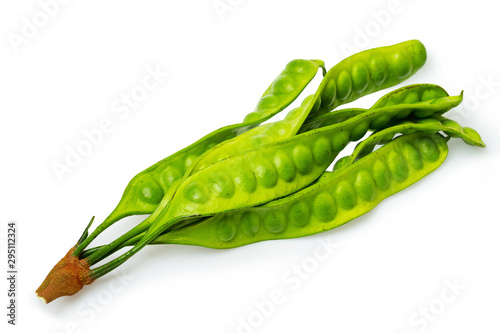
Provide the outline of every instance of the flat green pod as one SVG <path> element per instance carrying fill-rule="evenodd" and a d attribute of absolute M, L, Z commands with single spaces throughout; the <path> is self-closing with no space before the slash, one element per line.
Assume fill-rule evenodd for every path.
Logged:
<path fill-rule="evenodd" d="M 147 232 L 134 248 L 112 261 L 93 270 L 95 277 L 102 276 L 124 262 L 163 232 L 190 218 L 210 216 L 228 211 L 241 209 L 266 203 L 275 199 L 289 195 L 306 187 L 315 181 L 326 169 L 351 138 L 350 133 L 362 124 L 368 124 L 381 116 L 393 119 L 400 113 L 408 110 L 395 107 L 386 107 L 382 110 L 372 110 L 354 117 L 342 123 L 324 127 L 306 132 L 296 136 L 235 155 L 211 165 L 188 177 L 183 180 L 172 199 L 166 198 L 168 205 L 162 201 L 161 205 L 167 207 L 159 213 L 155 212 L 155 218 L 149 217 L 143 223 L 150 224 Z M 293 182 L 280 178 L 280 174 L 275 162 L 275 157 L 277 150 L 291 157 L 297 172 Z M 225 173 L 229 182 L 219 184 L 223 192 L 226 185 L 231 185 L 231 196 L 221 196 L 208 185 L 211 174 Z M 315 163 L 313 151 L 315 143 L 321 138 L 325 142 L 329 139 L 332 149 L 327 150 L 331 156 L 323 159 L 323 164 Z M 256 185 L 251 192 L 236 186 L 236 180 L 246 178 L 254 180 Z M 341 202 L 345 207 L 355 206 L 356 202 L 353 194 L 350 202 L 348 198 Z M 341 188 L 340 193 L 355 193 L 351 188 Z M 347 140 L 340 145 L 338 139 L 340 135 Z M 341 150 L 335 150 L 338 144 Z M 363 128 L 370 128 L 369 124 Z"/>
<path fill-rule="evenodd" d="M 320 67 L 325 71 L 323 62 L 319 60 L 309 60 L 298 59 L 290 61 L 285 68 L 264 92 L 253 112 L 247 115 L 242 123 L 227 126 L 219 129 L 203 137 L 189 146 L 160 161 L 133 177 L 126 187 L 118 204 L 112 212 L 74 252 L 75 257 L 98 235 L 115 222 L 125 217 L 133 215 L 149 214 L 154 212 L 169 189 L 175 181 L 182 178 L 186 172 L 201 155 L 211 148 L 222 142 L 230 139 L 259 125 L 284 109 L 295 100 L 314 77 Z"/>
<path fill-rule="evenodd" d="M 372 122 L 383 116 L 389 120 L 396 119 L 401 112 L 407 112 L 407 107 L 400 107 L 395 105 L 375 110 L 370 110 L 341 123 L 306 132 L 288 139 L 280 141 L 238 154 L 211 165 L 185 179 L 179 188 L 170 207 L 170 213 L 165 215 L 164 220 L 172 219 L 182 216 L 204 216 L 216 214 L 229 210 L 244 208 L 245 206 L 258 205 L 292 193 L 299 190 L 308 185 L 321 175 L 345 145 L 346 141 L 355 140 L 360 135 L 364 135 Z M 438 114 L 461 101 L 461 96 L 455 97 L 444 97 L 424 102 L 413 104 L 410 114 L 426 109 L 431 109 Z M 227 181 L 219 186 L 231 186 L 231 197 L 221 197 L 209 189 L 207 177 L 224 172 L 227 176 Z M 395 173 L 402 181 L 406 176 L 407 168 L 401 155 L 395 153 L 389 157 L 390 171 Z M 256 187 L 249 192 L 235 186 L 235 179 L 255 177 Z M 318 142 L 323 142 L 322 146 L 326 155 L 315 161 L 314 152 Z M 286 177 L 279 176 L 290 172 L 292 163 L 295 171 L 293 183 Z M 289 157 L 287 163 L 282 163 L 283 159 L 276 159 L 277 154 Z M 343 193 L 353 193 L 353 190 L 346 187 L 339 190 Z M 345 135 L 342 144 L 338 143 L 338 133 Z M 430 130 L 434 128 L 428 124 L 422 124 L 420 128 Z M 355 139 L 352 134 L 362 126 L 364 133 L 357 133 Z M 389 129 L 397 132 L 402 127 L 394 126 Z M 345 207 L 354 205 L 346 202 Z"/>
<path fill-rule="evenodd" d="M 187 244 L 219 249 L 232 248 L 266 240 L 284 239 L 307 236 L 335 228 L 368 212 L 384 199 L 402 190 L 426 176 L 440 166 L 446 157 L 448 150 L 445 138 L 438 134 L 419 132 L 399 137 L 376 151 L 341 170 L 333 173 L 314 184 L 285 198 L 273 201 L 264 205 L 217 215 L 186 227 L 161 235 L 152 242 L 156 244 Z M 419 143 L 423 141 L 432 141 L 438 158 L 432 161 L 421 158 L 422 167 L 415 168 L 412 163 L 401 152 L 407 144 Z M 406 177 L 401 181 L 400 176 L 391 171 L 387 161 L 390 155 L 395 153 L 400 154 L 408 167 Z M 388 172 L 386 186 L 377 186 L 376 175 L 381 165 L 385 165 Z M 243 232 L 240 224 L 241 218 L 252 219 L 254 232 L 250 234 Z M 265 222 L 276 214 L 279 214 L 279 228 Z M 228 221 L 233 221 L 230 228 Z"/>
<path fill-rule="evenodd" d="M 436 133 L 440 132 L 454 138 L 461 138 L 466 144 L 483 148 L 486 146 L 478 132 L 472 128 L 468 127 L 463 127 L 458 123 L 440 115 L 434 115 L 436 117 L 420 119 L 409 119 L 403 122 L 379 131 L 375 132 L 363 141 L 359 142 L 351 155 L 343 157 L 336 162 L 334 166 L 334 170 L 338 171 L 350 165 L 359 159 L 370 154 L 374 150 L 377 145 L 384 145 L 391 141 L 396 135 L 401 134 L 407 135 L 417 132 Z M 422 168 L 422 163 L 421 158 L 428 160 L 434 160 L 438 158 L 437 151 L 430 140 L 421 140 L 416 143 L 409 143 L 404 146 L 400 154 L 394 155 L 389 158 L 390 162 L 389 164 L 393 169 L 398 171 L 400 178 L 404 178 L 406 167 L 400 160 L 408 161 L 414 169 Z M 382 187 L 385 183 L 383 175 L 385 166 L 380 166 L 376 168 L 380 176 L 375 178 Z M 415 146 L 420 144 L 420 148 Z"/>
<path fill-rule="evenodd" d="M 307 97 L 303 102 L 301 106 L 289 112 L 285 119 L 269 124 L 262 125 L 232 139 L 225 141 L 209 150 L 201 156 L 184 176 L 188 176 L 216 162 L 250 149 L 289 137 L 297 133 L 308 116 L 312 114 L 319 114 L 328 106 L 330 110 L 338 106 L 352 101 L 373 92 L 399 83 L 406 79 L 422 67 L 425 62 L 425 49 L 419 41 L 414 40 L 386 47 L 372 49 L 355 54 L 345 59 L 328 70 L 315 94 Z M 385 65 L 387 71 L 382 78 L 377 79 L 371 76 L 376 69 L 367 67 L 374 61 Z M 366 132 L 366 124 L 360 124 L 359 131 L 353 130 L 351 141 L 355 141 L 361 138 Z M 408 72 L 400 76 L 396 69 L 401 67 L 404 62 L 408 68 Z M 387 124 L 379 118 L 379 124 L 374 124 L 375 128 L 379 128 Z M 423 94 L 419 90 L 419 95 Z M 424 90 L 421 86 L 420 90 Z"/>
<path fill-rule="evenodd" d="M 399 118 L 400 113 L 408 114 L 407 108 L 401 108 L 397 105 L 374 109 L 370 109 L 341 123 L 323 127 L 275 143 L 242 153 L 214 164 L 183 180 L 169 206 L 170 196 L 159 205 L 170 208 L 161 213 L 157 211 L 143 222 L 140 231 L 149 228 L 151 240 L 155 237 L 151 235 L 178 228 L 177 223 L 189 224 L 186 219 L 217 214 L 227 211 L 265 203 L 279 197 L 286 196 L 307 186 L 315 181 L 352 138 L 351 133 L 363 124 L 369 124 L 382 116 L 390 120 Z M 377 132 L 358 144 L 353 154 L 343 159 L 343 167 L 350 165 L 357 159 L 370 153 L 378 143 L 386 143 L 397 133 L 409 134 L 417 131 L 453 133 L 471 143 L 474 139 L 456 127 L 446 127 L 436 118 L 416 119 L 417 123 L 407 121 Z M 374 183 L 381 188 L 388 186 L 387 173 L 392 173 L 396 181 L 404 182 L 408 174 L 408 167 L 405 159 L 419 155 L 408 153 L 406 147 L 403 155 L 399 152 L 392 152 L 384 165 L 374 165 Z M 440 112 L 461 101 L 461 96 L 454 97 L 443 97 L 428 101 L 413 104 L 410 113 L 431 107 L 441 120 Z M 336 188 L 339 207 L 346 209 L 356 206 L 356 189 L 346 182 Z M 413 167 L 417 167 L 419 160 L 414 158 L 409 160 Z M 218 181 L 214 184 L 214 175 L 225 175 L 215 177 Z M 431 149 L 426 157 L 431 158 Z M 336 165 L 333 170 L 342 169 Z M 316 151 L 321 150 L 321 155 Z"/>
<path fill-rule="evenodd" d="M 449 96 L 447 92 L 441 87 L 433 84 L 418 84 L 401 87 L 383 96 L 369 109 L 357 108 L 352 108 L 334 111 L 310 118 L 303 124 L 299 131 L 299 134 L 314 129 L 339 123 L 370 110 L 384 110 L 388 108 L 398 108 L 401 110 L 396 119 L 401 119 L 411 116 L 417 117 L 423 114 L 429 116 L 436 113 L 442 114 L 459 105 L 463 99 L 463 95 L 455 96 Z M 389 126 L 389 118 L 381 115 L 378 119 L 370 124 L 370 130 L 376 130 Z M 406 108 L 406 112 L 402 111 Z"/>

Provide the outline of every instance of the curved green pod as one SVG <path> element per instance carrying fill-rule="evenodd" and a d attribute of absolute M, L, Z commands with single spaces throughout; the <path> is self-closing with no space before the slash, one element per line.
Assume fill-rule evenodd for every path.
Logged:
<path fill-rule="evenodd" d="M 424 65 L 426 58 L 425 46 L 418 41 L 412 40 L 391 46 L 376 48 L 354 54 L 328 70 L 315 94 L 307 97 L 301 106 L 289 112 L 286 118 L 280 121 L 258 127 L 232 139 L 223 142 L 204 153 L 194 164 L 190 171 L 186 172 L 185 177 L 219 161 L 243 151 L 284 139 L 295 134 L 309 115 L 321 115 L 325 110 L 329 111 L 338 106 L 349 102 L 371 93 L 397 84 L 407 79 Z M 346 88 L 348 83 L 354 87 Z M 349 92 L 343 92 L 347 88 Z"/>
<path fill-rule="evenodd" d="M 315 184 L 287 197 L 261 206 L 220 214 L 192 225 L 163 234 L 154 240 L 153 244 L 181 244 L 202 246 L 219 249 L 232 248 L 266 240 L 293 238 L 306 236 L 332 229 L 368 212 L 384 199 L 418 181 L 441 165 L 448 152 L 445 138 L 438 134 L 430 134 L 420 132 L 398 138 L 376 151 L 340 171 L 331 174 Z M 408 158 L 404 153 L 409 145 L 418 153 L 419 159 Z"/>
<path fill-rule="evenodd" d="M 228 140 L 256 125 L 252 122 L 260 123 L 275 113 L 287 106 L 302 90 L 289 77 L 301 76 L 308 71 L 296 69 L 301 67 L 318 69 L 324 63 L 316 61 L 300 61 L 287 67 L 279 77 L 269 86 L 254 112 L 245 117 L 244 124 L 249 126 L 234 125 L 212 133 L 188 147 L 161 161 L 137 175 L 129 183 L 118 205 L 110 215 L 75 251 L 76 256 L 100 233 L 116 221 L 130 215 L 152 213 L 163 198 L 164 194 L 175 180 L 188 176 L 192 171 L 209 165 L 222 157 L 215 153 L 215 158 L 204 164 L 197 159 L 203 153 L 220 142 Z M 305 109 L 301 110 L 301 119 L 307 116 L 319 100 L 320 106 L 315 114 L 321 114 L 329 111 L 341 104 L 347 103 L 367 94 L 398 84 L 413 75 L 426 62 L 426 51 L 422 43 L 416 40 L 411 40 L 399 44 L 367 50 L 346 58 L 328 71 L 312 100 Z M 228 154 L 228 150 L 221 149 L 223 159 Z M 302 88 L 312 79 L 314 75 L 308 80 L 304 80 L 305 84 Z M 295 133 L 299 126 L 295 126 L 294 130 L 288 133 Z M 246 142 L 249 140 L 241 140 L 237 142 Z M 196 161 L 197 165 L 190 166 Z M 185 175 L 189 168 L 189 174 Z"/>
<path fill-rule="evenodd" d="M 417 84 L 403 87 L 390 92 L 379 99 L 370 109 L 356 108 L 338 110 L 310 118 L 302 126 L 298 132 L 301 133 L 314 129 L 339 123 L 369 110 L 385 109 L 387 107 L 395 107 L 406 108 L 408 112 L 402 112 L 396 117 L 399 119 L 406 118 L 413 112 L 413 117 L 424 117 L 436 113 L 435 106 L 424 107 L 418 112 L 415 111 L 415 106 L 419 106 L 423 102 L 427 102 L 430 104 L 435 104 L 446 103 L 446 106 L 439 112 L 443 113 L 458 105 L 463 99 L 463 95 L 452 97 L 441 87 L 433 84 Z M 382 118 L 378 124 L 374 123 L 370 129 L 375 130 L 384 126 L 385 122 Z M 450 96 L 449 100 L 443 99 Z"/>
<path fill-rule="evenodd" d="M 185 179 L 179 187 L 169 207 L 169 212 L 160 217 L 166 221 L 171 218 L 213 215 L 223 211 L 261 204 L 292 193 L 306 186 L 319 177 L 348 142 L 358 140 L 366 134 L 367 130 L 381 123 L 381 117 L 387 126 L 402 113 L 411 115 L 430 110 L 435 114 L 439 114 L 461 103 L 461 96 L 450 96 L 413 104 L 411 108 L 394 105 L 375 110 L 370 110 L 341 123 L 321 128 L 235 155 L 207 167 Z M 161 225 L 155 221 L 156 227 L 150 227 L 150 233 Z"/>
<path fill-rule="evenodd" d="M 181 178 L 192 163 L 204 152 L 219 143 L 242 133 L 267 120 L 284 109 L 295 100 L 315 75 L 319 67 L 324 67 L 323 62 L 316 60 L 292 60 L 265 92 L 258 103 L 254 111 L 247 115 L 242 123 L 227 126 L 217 130 L 205 136 L 191 145 L 179 151 L 157 163 L 135 176 L 128 185 L 122 198 L 116 209 L 112 214 L 120 218 L 133 214 L 145 214 L 153 212 L 165 193 L 174 181 Z"/>
<path fill-rule="evenodd" d="M 449 96 L 449 94 L 440 86 L 433 84 L 411 84 L 413 85 L 408 85 L 395 90 L 388 93 L 379 99 L 371 108 L 377 108 L 399 104 L 413 104 L 418 102 L 423 101 Z"/>
<path fill-rule="evenodd" d="M 361 158 L 372 152 L 377 145 L 385 144 L 393 139 L 396 134 L 410 134 L 416 132 L 420 132 L 435 133 L 442 132 L 451 137 L 457 138 L 461 138 L 466 144 L 483 148 L 486 146 L 478 132 L 470 127 L 463 127 L 457 122 L 440 115 L 434 115 L 433 117 L 420 119 L 410 119 L 398 124 L 376 132 L 358 144 L 352 154 L 338 161 L 334 168 L 336 170 L 351 164 L 356 160 Z M 407 154 L 415 154 L 408 150 Z"/>
<path fill-rule="evenodd" d="M 306 97 L 300 106 L 292 110 L 281 120 L 256 127 L 231 139 L 225 141 L 208 150 L 197 159 L 189 170 L 185 173 L 184 177 L 187 177 L 217 162 L 238 154 L 244 151 L 250 150 L 274 142 L 288 138 L 296 134 L 302 125 L 310 111 L 320 106 L 318 100 L 314 98 L 315 94 Z"/>
<path fill-rule="evenodd" d="M 461 96 L 448 96 L 409 105 L 395 105 L 368 110 L 341 123 L 330 125 L 306 132 L 288 139 L 270 144 L 229 157 L 183 179 L 174 197 L 168 196 L 163 199 L 156 211 L 128 234 L 137 234 L 147 229 L 151 232 L 163 232 L 167 229 L 175 229 L 193 222 L 191 217 L 212 215 L 226 210 L 240 208 L 246 205 L 257 205 L 294 192 L 311 183 L 327 168 L 341 150 L 351 141 L 356 141 L 365 135 L 368 129 L 380 126 L 383 121 L 387 126 L 403 114 L 407 116 L 430 111 L 439 114 L 460 103 Z M 89 259 L 89 263 L 95 263 L 105 256 L 124 239 L 121 237 L 106 248 L 101 250 Z"/>
<path fill-rule="evenodd" d="M 433 133 L 443 132 L 450 136 L 460 138 L 467 144 L 482 147 L 486 146 L 476 131 L 467 127 L 463 127 L 456 122 L 439 115 L 435 118 L 417 119 L 376 132 L 358 144 L 352 154 L 339 159 L 335 165 L 334 172 L 324 172 L 318 180 L 307 188 L 301 191 L 258 207 L 248 208 L 238 213 L 232 212 L 219 214 L 188 225 L 189 223 L 177 229 L 164 232 L 150 244 L 183 244 L 196 245 L 217 248 L 223 248 L 240 246 L 245 244 L 220 242 L 224 239 L 232 239 L 238 228 L 248 235 L 249 231 L 259 229 L 258 216 L 262 218 L 265 214 L 249 213 L 256 211 L 266 211 L 264 207 L 274 207 L 290 205 L 288 201 L 297 200 L 300 193 L 307 193 L 307 189 L 314 186 L 321 187 L 328 182 L 330 177 L 336 176 L 337 172 L 349 167 L 372 152 L 376 144 L 393 145 L 394 135 L 401 134 L 406 135 L 398 140 L 405 141 L 400 146 L 399 152 L 404 160 L 414 169 L 422 170 L 425 161 L 436 162 L 439 158 L 438 151 L 430 140 L 413 139 L 416 137 Z M 304 204 L 298 203 L 290 210 L 289 219 L 297 225 L 299 217 L 307 215 L 308 209 Z M 406 173 L 407 165 L 399 169 L 389 162 L 388 170 L 394 172 L 396 179 L 402 179 Z M 142 233 L 121 244 L 116 250 L 126 246 L 134 245 L 145 235 Z M 379 176 L 376 183 L 381 187 L 385 187 L 387 182 Z M 99 247 L 88 251 L 87 256 L 99 250 Z M 383 169 L 382 164 L 377 161 L 376 169 Z M 371 197 L 365 193 L 360 193 L 361 198 Z M 389 159 L 401 159 L 393 154 Z M 381 147 L 377 152 L 377 155 L 384 151 Z M 229 218 L 233 222 L 226 222 Z M 384 153 L 380 156 L 384 158 Z M 212 245 L 207 245 L 212 241 Z"/>
<path fill-rule="evenodd" d="M 345 59 L 328 71 L 324 79 L 325 85 L 322 90 L 321 95 L 321 104 L 319 110 L 313 115 L 319 115 L 329 112 L 339 105 L 348 103 L 368 94 L 399 84 L 413 75 L 425 64 L 427 56 L 425 47 L 419 40 L 410 40 L 398 44 L 367 50 L 356 54 Z"/>
<path fill-rule="evenodd" d="M 401 112 L 407 112 L 407 110 L 387 106 L 386 111 L 374 110 L 361 114 L 341 123 L 314 130 L 271 144 L 230 157 L 205 168 L 183 180 L 173 198 L 169 201 L 166 209 L 155 215 L 155 219 L 149 218 L 142 224 L 150 223 L 147 232 L 138 244 L 123 255 L 104 265 L 96 268 L 92 271 L 95 278 L 105 274 L 123 263 L 164 231 L 190 218 L 208 216 L 231 210 L 262 204 L 295 192 L 309 185 L 319 177 L 332 162 L 339 152 L 351 141 L 356 141 L 365 135 L 372 122 L 378 123 L 382 116 L 388 123 Z M 117 243 L 101 250 L 93 257 L 97 260 L 116 247 Z M 420 110 L 416 108 L 411 112 Z"/>
<path fill-rule="evenodd" d="M 176 180 L 181 179 L 186 171 L 197 158 L 210 148 L 224 141 L 232 138 L 251 129 L 270 118 L 284 109 L 298 97 L 303 90 L 314 77 L 320 67 L 325 71 L 323 62 L 319 60 L 307 60 L 297 59 L 289 62 L 285 68 L 266 90 L 259 101 L 254 111 L 247 115 L 242 123 L 226 126 L 210 133 L 189 146 L 160 161 L 133 177 L 126 187 L 121 199 L 113 211 L 75 251 L 74 255 L 76 256 L 98 235 L 115 222 L 127 216 L 145 214 L 149 214 L 155 211 L 168 190 Z"/>

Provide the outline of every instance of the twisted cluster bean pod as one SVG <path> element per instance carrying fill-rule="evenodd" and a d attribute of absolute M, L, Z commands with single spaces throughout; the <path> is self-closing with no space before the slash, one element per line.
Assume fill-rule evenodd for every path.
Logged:
<path fill-rule="evenodd" d="M 260 99 L 254 111 L 248 114 L 242 123 L 227 126 L 212 132 L 189 146 L 160 161 L 133 177 L 127 186 L 117 206 L 112 212 L 95 230 L 91 235 L 81 242 L 74 252 L 75 257 L 79 255 L 88 244 L 103 231 L 117 221 L 125 217 L 132 215 L 149 214 L 155 211 L 165 194 L 175 181 L 182 178 L 187 170 L 196 159 L 206 151 L 223 141 L 228 140 L 251 129 L 270 118 L 284 109 L 298 97 L 303 90 L 314 77 L 320 67 L 325 72 L 324 63 L 319 60 L 309 60 L 297 59 L 291 61 L 280 74 L 270 85 Z"/>

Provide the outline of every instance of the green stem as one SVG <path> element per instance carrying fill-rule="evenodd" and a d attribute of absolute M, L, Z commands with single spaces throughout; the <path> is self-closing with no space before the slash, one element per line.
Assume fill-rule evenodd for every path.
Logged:
<path fill-rule="evenodd" d="M 78 257 L 85 248 L 100 234 L 113 224 L 124 217 L 126 216 L 116 215 L 114 210 L 90 235 L 80 243 L 78 244 L 77 248 L 73 251 L 72 255 L 76 257 Z M 88 232 L 88 228 L 87 226 L 86 232 Z"/>
<path fill-rule="evenodd" d="M 77 240 L 76 246 L 79 246 L 88 236 L 88 231 L 93 222 L 95 218 L 95 216 L 93 216 L 82 234 L 78 241 Z"/>
<path fill-rule="evenodd" d="M 109 262 L 103 265 L 91 270 L 90 275 L 93 280 L 97 279 L 105 275 L 113 270 L 125 262 L 131 257 L 143 248 L 149 243 L 157 237 L 163 231 L 160 229 L 158 229 L 154 232 L 148 233 L 131 249 L 125 253 Z"/>
<path fill-rule="evenodd" d="M 109 244 L 102 247 L 97 251 L 87 257 L 87 262 L 92 265 L 100 261 L 118 250 L 117 247 L 131 238 L 135 237 L 137 235 L 142 233 L 148 229 L 150 223 L 148 218 L 139 224 Z"/>
<path fill-rule="evenodd" d="M 141 233 L 130 238 L 123 242 L 111 251 L 101 258 L 93 263 L 95 264 L 116 252 L 127 246 L 132 246 L 140 240 L 146 233 L 145 231 Z M 80 259 L 84 259 L 90 256 L 106 246 L 107 245 L 103 245 L 88 249 L 82 252 Z"/>

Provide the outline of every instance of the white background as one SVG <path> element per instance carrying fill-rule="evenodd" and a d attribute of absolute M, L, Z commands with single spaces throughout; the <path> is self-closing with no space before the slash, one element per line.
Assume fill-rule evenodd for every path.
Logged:
<path fill-rule="evenodd" d="M 500 293 L 498 200 L 500 56 L 498 12 L 490 1 L 478 0 L 462 5 L 453 1 L 265 1 L 261 0 L 133 1 L 63 1 L 45 23 L 40 1 L 3 1 L 0 6 L 0 145 L 2 158 L 0 162 L 2 265 L 6 271 L 5 238 L 7 221 L 18 221 L 18 327 L 6 324 L 6 280 L 0 279 L 1 326 L 13 332 L 108 332 L 112 331 L 219 332 L 289 332 L 499 332 Z M 442 167 L 419 183 L 388 199 L 366 215 L 338 229 L 303 239 L 267 242 L 224 251 L 184 246 L 148 247 L 112 274 L 83 289 L 78 295 L 43 304 L 33 293 L 50 269 L 76 241 L 93 214 L 99 222 L 113 209 L 131 176 L 217 128 L 241 121 L 254 107 L 261 94 L 290 59 L 323 59 L 328 69 L 348 55 L 341 45 L 364 49 L 397 43 L 409 39 L 419 39 L 427 46 L 428 64 L 406 83 L 436 83 L 455 95 L 465 90 L 465 102 L 448 116 L 478 130 L 487 144 L 486 150 L 468 146 L 456 138 L 450 142 L 450 153 Z M 54 162 L 64 163 L 68 147 L 75 149 L 85 138 L 83 132 L 97 128 L 103 119 L 111 119 L 114 129 L 60 181 L 52 167 Z M 149 67 L 169 73 L 125 118 L 112 111 L 114 103 L 142 83 Z M 305 264 L 310 271 L 297 287 L 282 276 L 293 276 L 292 267 Z M 321 241 L 334 243 L 336 247 L 321 263 L 313 257 Z M 130 218 L 99 240 L 104 243 L 141 219 Z M 272 292 L 282 292 L 282 302 L 263 312 L 255 304 L 267 304 Z M 353 106 L 368 107 L 387 90 L 353 102 Z M 313 93 L 320 81 L 319 74 L 305 93 Z M 28 34 L 25 26 L 35 21 L 40 27 Z M 459 284 L 459 290 L 450 290 L 449 284 Z M 419 314 L 429 308 L 429 318 Z"/>

